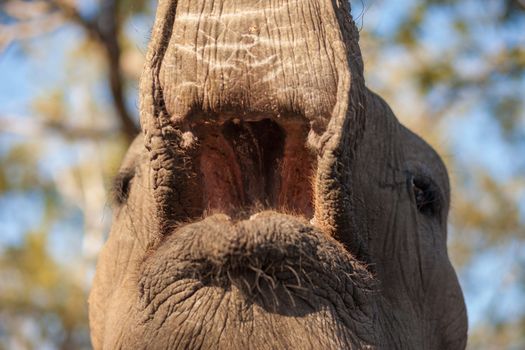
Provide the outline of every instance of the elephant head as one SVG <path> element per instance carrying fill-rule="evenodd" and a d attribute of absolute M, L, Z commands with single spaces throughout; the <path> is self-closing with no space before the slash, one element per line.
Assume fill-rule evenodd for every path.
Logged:
<path fill-rule="evenodd" d="M 142 134 L 134 141 L 117 176 L 114 220 L 110 236 L 101 254 L 90 299 L 91 334 L 94 348 L 247 349 L 330 349 L 353 348 L 408 349 L 463 349 L 466 343 L 467 323 L 463 296 L 447 252 L 447 221 L 450 193 L 446 168 L 433 148 L 400 124 L 385 102 L 365 87 L 358 34 L 346 0 L 160 0 L 140 89 Z"/>

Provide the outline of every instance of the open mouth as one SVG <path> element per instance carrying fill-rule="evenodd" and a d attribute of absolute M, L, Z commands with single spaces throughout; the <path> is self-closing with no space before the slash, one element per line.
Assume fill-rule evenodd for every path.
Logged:
<path fill-rule="evenodd" d="M 223 213 L 233 217 L 239 218 L 256 210 L 270 209 L 311 218 L 313 214 L 312 195 L 312 176 L 315 170 L 316 156 L 307 146 L 306 140 L 310 129 L 307 120 L 295 115 L 288 115 L 271 118 L 258 116 L 238 117 L 228 114 L 196 117 L 190 126 L 193 134 L 199 141 L 197 156 L 195 163 L 199 176 L 205 213 Z"/>

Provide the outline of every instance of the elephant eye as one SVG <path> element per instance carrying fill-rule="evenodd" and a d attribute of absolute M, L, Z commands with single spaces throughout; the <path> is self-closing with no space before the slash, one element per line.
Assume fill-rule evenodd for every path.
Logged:
<path fill-rule="evenodd" d="M 115 178 L 113 182 L 112 195 L 114 203 L 120 206 L 124 204 L 127 200 L 134 175 L 134 170 L 128 170 L 118 174 Z"/>
<path fill-rule="evenodd" d="M 413 194 L 418 211 L 423 214 L 431 216 L 437 214 L 440 208 L 440 196 L 439 191 L 436 184 L 429 178 L 424 176 L 412 176 L 410 186 L 411 184 L 411 190 Z"/>

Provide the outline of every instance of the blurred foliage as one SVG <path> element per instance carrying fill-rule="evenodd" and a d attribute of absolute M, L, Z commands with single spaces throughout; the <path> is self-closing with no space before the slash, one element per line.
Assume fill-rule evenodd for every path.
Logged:
<path fill-rule="evenodd" d="M 4 332 L 13 336 L 11 345 L 15 344 L 24 345 L 29 348 L 37 348 L 43 346 L 46 342 L 64 349 L 78 349 L 82 347 L 87 348 L 89 343 L 87 326 L 86 322 L 87 316 L 86 296 L 85 291 L 71 275 L 71 271 L 58 264 L 49 254 L 47 248 L 47 236 L 45 232 L 29 232 L 25 234 L 23 243 L 19 246 L 9 247 L 0 259 L 0 274 L 3 284 L 0 290 L 0 302 L 3 306 L 0 315 L 0 321 Z M 38 331 L 31 334 L 25 333 L 21 325 L 29 320 Z"/>
<path fill-rule="evenodd" d="M 21 236 L 0 243 L 0 348 L 30 348 L 41 347 L 71 349 L 89 348 L 86 301 L 96 256 L 108 227 L 106 216 L 108 183 L 138 125 L 137 86 L 156 2 L 149 0 L 0 0 L 0 52 L 17 49 L 26 59 L 25 64 L 39 65 L 38 43 L 54 37 L 62 30 L 77 33 L 74 42 L 67 42 L 65 66 L 46 67 L 49 71 L 64 72 L 65 78 L 51 84 L 20 108 L 27 116 L 5 116 L 0 108 L 0 130 L 4 139 L 0 145 L 0 209 L 18 216 L 9 219 L 12 227 L 5 227 Z M 442 155 L 449 168 L 454 189 L 450 233 L 450 252 L 463 280 L 470 284 L 470 266 L 487 252 L 519 246 L 521 254 L 525 236 L 525 156 L 525 15 L 525 2 L 521 0 L 460 1 L 444 0 L 352 0 L 353 13 L 360 28 L 368 84 L 388 101 L 402 122 L 425 137 Z M 473 349 L 521 349 L 525 347 L 525 309 L 509 319 L 499 314 L 500 293 L 496 290 L 486 316 L 471 331 L 469 347 Z M 506 153 L 511 164 L 483 163 L 484 154 L 463 156 L 461 132 L 466 128 L 484 128 L 497 137 L 498 144 Z M 512 286 L 525 298 L 524 258 L 500 274 L 512 277 Z M 35 202 L 29 209 L 6 211 L 6 203 L 24 199 Z M 69 236 L 81 242 L 77 248 L 55 249 L 57 238 L 70 243 Z M 133 26 L 141 18 L 147 27 L 138 30 Z M 478 139 L 480 153 L 486 150 L 485 140 Z M 57 157 L 69 160 L 51 166 Z M 32 227 L 26 227 L 30 217 L 34 217 Z M 77 249 L 68 258 L 67 249 Z"/>

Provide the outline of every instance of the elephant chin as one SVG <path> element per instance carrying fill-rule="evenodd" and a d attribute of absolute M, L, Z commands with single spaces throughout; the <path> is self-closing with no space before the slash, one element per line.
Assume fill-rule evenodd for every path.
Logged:
<path fill-rule="evenodd" d="M 366 329 L 373 326 L 371 295 L 374 289 L 372 276 L 336 241 L 317 230 L 306 221 L 294 217 L 273 212 L 263 212 L 246 220 L 234 222 L 224 215 L 213 215 L 199 222 L 182 227 L 167 237 L 141 265 L 139 280 L 138 313 L 133 319 L 134 324 L 124 328 L 132 331 L 126 337 L 135 348 L 142 339 L 157 339 L 166 344 L 156 343 L 155 347 L 176 348 L 296 348 L 342 348 L 373 343 Z M 252 341 L 263 342 L 256 345 Z"/>

